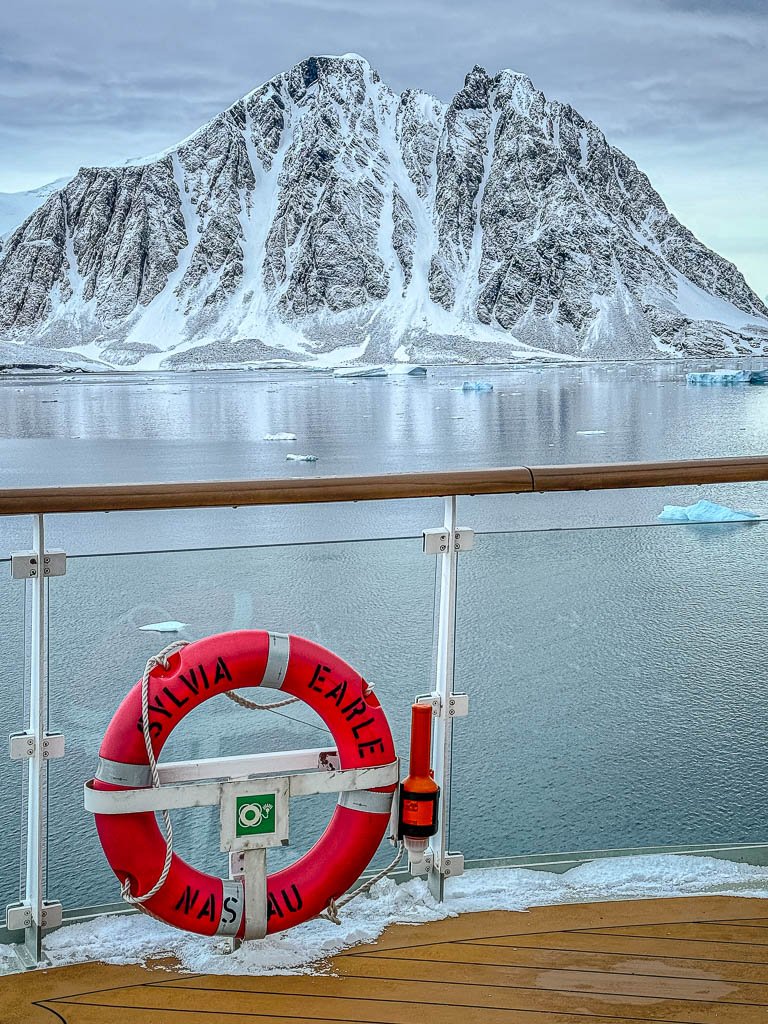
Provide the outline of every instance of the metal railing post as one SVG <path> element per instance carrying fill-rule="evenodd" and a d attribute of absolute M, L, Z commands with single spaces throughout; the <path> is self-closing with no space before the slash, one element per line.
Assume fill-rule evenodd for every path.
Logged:
<path fill-rule="evenodd" d="M 64 736 L 49 732 L 48 709 L 48 660 L 47 637 L 48 611 L 48 579 L 53 575 L 64 575 L 67 557 L 61 552 L 46 552 L 44 515 L 36 514 L 33 520 L 33 550 L 13 554 L 11 560 L 12 578 L 30 581 L 31 593 L 29 684 L 29 717 L 26 730 L 10 735 L 10 755 L 12 759 L 22 759 L 28 761 L 27 784 L 27 825 L 25 859 L 25 888 L 23 901 L 7 908 L 7 926 L 9 930 L 24 929 L 24 943 L 19 952 L 26 966 L 35 966 L 42 961 L 42 933 L 44 928 L 53 926 L 61 922 L 61 904 L 46 899 L 47 839 L 47 782 L 49 761 L 64 754 Z"/>
<path fill-rule="evenodd" d="M 441 707 L 445 707 L 453 691 L 455 658 L 455 626 L 458 555 L 455 543 L 449 543 L 448 551 L 441 557 L 441 565 L 435 679 L 434 692 L 439 696 Z M 443 901 L 445 876 L 440 869 L 447 851 L 450 814 L 451 763 L 453 720 L 439 714 L 433 721 L 433 764 L 436 781 L 441 789 L 439 808 L 439 829 L 431 844 L 433 856 L 428 878 L 430 891 L 435 898 Z M 450 538 L 454 538 L 457 528 L 457 497 L 452 496 L 445 499 L 444 527 Z"/>
<path fill-rule="evenodd" d="M 31 922 L 25 929 L 25 946 L 28 958 L 37 964 L 42 958 L 42 948 L 45 854 L 47 822 L 45 792 L 48 761 L 43 759 L 43 738 L 48 726 L 47 716 L 47 662 L 46 639 L 47 605 L 46 580 L 39 568 L 37 574 L 31 579 L 32 597 L 30 655 L 29 725 L 26 732 L 34 741 L 33 753 L 28 762 L 28 801 L 25 898 L 31 914 Z M 34 536 L 33 547 L 38 567 L 42 566 L 45 549 L 45 532 L 44 517 L 38 514 L 34 519 Z"/>
<path fill-rule="evenodd" d="M 428 884 L 434 897 L 442 902 L 446 877 L 463 873 L 463 855 L 448 850 L 450 815 L 452 743 L 454 719 L 467 714 L 467 695 L 454 692 L 455 639 L 458 554 L 472 547 L 473 535 L 471 530 L 459 529 L 457 523 L 457 499 L 456 495 L 445 498 L 444 525 L 442 529 L 426 531 L 424 535 L 424 551 L 440 556 L 439 602 L 436 629 L 435 680 L 432 694 L 417 699 L 421 702 L 430 702 L 433 708 L 432 759 L 435 780 L 440 787 L 437 834 L 430 841 Z"/>

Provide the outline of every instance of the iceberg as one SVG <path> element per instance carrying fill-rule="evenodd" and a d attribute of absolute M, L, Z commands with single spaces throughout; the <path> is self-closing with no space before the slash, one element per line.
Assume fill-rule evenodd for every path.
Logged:
<path fill-rule="evenodd" d="M 368 366 L 366 367 L 343 367 L 334 370 L 334 378 L 354 378 L 387 377 L 387 371 L 381 366 Z"/>
<path fill-rule="evenodd" d="M 720 370 L 693 372 L 687 373 L 686 380 L 688 384 L 705 385 L 730 385 L 750 382 L 750 371 L 722 369 Z"/>
<path fill-rule="evenodd" d="M 667 521 L 710 523 L 715 522 L 745 522 L 759 520 L 760 516 L 751 512 L 737 510 L 703 499 L 689 506 L 679 506 L 667 505 L 659 515 L 659 519 Z"/>
<path fill-rule="evenodd" d="M 160 633 L 177 633 L 187 628 L 187 624 L 173 620 L 149 624 L 138 627 L 140 631 L 148 631 Z"/>
<path fill-rule="evenodd" d="M 403 364 L 398 364 L 388 368 L 388 372 L 393 375 L 405 375 L 413 377 L 423 377 L 427 376 L 427 371 L 426 367 L 417 365 Z"/>
<path fill-rule="evenodd" d="M 317 456 L 311 455 L 304 455 L 291 453 L 285 456 L 287 461 L 304 462 L 314 462 L 318 461 Z"/>
<path fill-rule="evenodd" d="M 293 441 L 297 440 L 296 434 L 288 432 L 282 432 L 274 434 L 266 434 L 263 439 L 266 441 Z"/>
<path fill-rule="evenodd" d="M 489 392 L 493 390 L 493 384 L 489 382 L 479 381 L 464 381 L 462 387 L 462 391 L 467 392 Z"/>
<path fill-rule="evenodd" d="M 760 371 L 752 371 L 749 375 L 749 383 L 753 385 L 768 385 L 768 370 L 762 370 Z"/>

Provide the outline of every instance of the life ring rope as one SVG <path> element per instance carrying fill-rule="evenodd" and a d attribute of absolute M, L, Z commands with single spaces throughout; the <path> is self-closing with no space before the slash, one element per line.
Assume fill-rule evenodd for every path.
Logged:
<path fill-rule="evenodd" d="M 188 646 L 189 641 L 174 641 L 161 650 L 157 655 L 151 656 L 147 660 L 141 682 L 141 698 L 142 728 L 151 777 L 152 787 L 159 789 L 161 785 L 149 727 L 149 678 L 152 671 L 159 667 L 168 670 L 170 657 Z M 162 889 L 167 879 L 173 859 L 173 827 L 168 809 L 162 809 L 162 816 L 166 834 L 166 852 L 162 871 L 155 885 L 146 893 L 136 896 L 130 892 L 130 880 L 127 876 L 121 886 L 121 894 L 124 901 L 139 907 Z"/>

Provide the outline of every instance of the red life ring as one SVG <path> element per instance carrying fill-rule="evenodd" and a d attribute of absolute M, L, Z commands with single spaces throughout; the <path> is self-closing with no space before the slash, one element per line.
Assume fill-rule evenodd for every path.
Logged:
<path fill-rule="evenodd" d="M 235 688 L 266 686 L 300 698 L 322 718 L 333 735 L 342 769 L 379 766 L 396 760 L 391 731 L 378 700 L 357 671 L 327 649 L 303 638 L 259 631 L 238 631 L 213 636 L 191 644 L 169 659 L 169 669 L 154 668 L 149 677 L 149 727 L 156 757 L 173 729 L 186 715 L 212 696 Z M 267 933 L 276 932 L 313 918 L 343 894 L 367 867 L 386 831 L 394 784 L 381 789 L 342 793 L 326 830 L 310 851 L 290 866 L 267 877 Z M 201 873 L 174 853 L 168 877 L 161 890 L 143 904 L 148 913 L 172 925 L 198 934 L 243 936 L 245 929 L 243 882 Z M 160 876 L 165 856 L 166 842 L 151 811 L 131 814 L 95 814 L 96 826 L 106 857 L 121 883 L 128 879 L 133 896 L 148 892 Z M 95 790 L 124 790 L 149 786 L 148 762 L 141 722 L 141 683 L 136 684 L 120 705 L 107 730 L 99 752 L 100 762 L 93 786 Z"/>

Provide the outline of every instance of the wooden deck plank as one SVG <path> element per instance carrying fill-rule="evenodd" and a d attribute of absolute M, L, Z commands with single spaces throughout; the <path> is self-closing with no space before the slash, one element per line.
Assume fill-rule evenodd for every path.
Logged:
<path fill-rule="evenodd" d="M 622 953 L 627 955 L 667 957 L 709 961 L 718 960 L 745 963 L 768 964 L 768 951 L 762 946 L 752 946 L 729 943 L 702 942 L 629 935 L 615 935 L 596 932 L 581 931 L 577 932 L 554 932 L 531 935 L 499 936 L 488 939 L 480 938 L 473 940 L 475 944 L 483 946 L 523 947 L 538 946 L 543 948 L 612 953 Z"/>
<path fill-rule="evenodd" d="M 717 896 L 713 897 L 685 897 L 655 900 L 630 900 L 596 904 L 566 904 L 533 908 L 527 911 L 514 913 L 503 911 L 463 915 L 459 918 L 426 923 L 415 929 L 409 925 L 397 925 L 392 927 L 374 943 L 357 947 L 346 955 L 354 955 L 359 952 L 382 951 L 398 947 L 411 948 L 443 941 L 465 941 L 479 936 L 490 938 L 497 935 L 528 934 L 543 932 L 606 928 L 635 924 L 686 923 L 694 921 L 714 921 L 738 916 L 746 919 L 765 918 L 768 913 L 768 901 L 751 898 Z"/>
<path fill-rule="evenodd" d="M 627 954 L 521 946 L 509 947 L 496 946 L 492 947 L 457 942 L 418 947 L 418 959 L 424 962 L 431 961 L 499 966 L 614 972 L 663 977 L 698 978 L 713 978 L 717 980 L 754 982 L 768 984 L 768 964 L 684 959 L 672 957 L 634 956 Z M 406 949 L 394 949 L 374 956 L 381 959 L 412 959 L 413 953 Z M 344 957 L 344 964 L 354 957 Z M 362 958 L 375 954 L 358 954 Z"/>
<path fill-rule="evenodd" d="M 611 928 L 589 929 L 589 934 L 635 935 L 643 937 L 673 938 L 703 940 L 760 946 L 768 946 L 768 929 L 741 924 L 735 925 L 722 922 L 696 922 L 686 923 L 644 925 L 633 925 Z"/>
<path fill-rule="evenodd" d="M 321 1024 L 606 1024 L 639 1021 L 673 1024 L 768 1024 L 768 902 L 731 897 L 713 897 L 535 908 L 525 913 L 471 914 L 425 925 L 391 927 L 375 945 L 349 949 L 312 975 L 222 976 L 183 974 L 174 963 L 165 962 L 165 970 L 87 964 L 0 978 L 0 1024 L 166 1024 L 289 1024 L 304 1021 Z"/>
<path fill-rule="evenodd" d="M 346 979 L 369 979 L 379 990 L 381 982 L 417 981 L 421 983 L 436 983 L 442 986 L 447 1001 L 453 1001 L 452 989 L 456 986 L 511 988 L 589 992 L 739 1003 L 768 1007 L 768 984 L 756 982 L 740 983 L 715 977 L 687 978 L 615 972 L 569 970 L 556 967 L 547 970 L 502 966 L 484 963 L 447 963 L 440 961 L 413 961 L 397 958 L 370 957 L 340 958 L 335 962 L 333 974 L 323 977 L 323 993 L 341 995 L 359 990 L 371 994 L 373 986 L 352 986 Z M 286 979 L 282 977 L 222 977 L 216 978 L 202 977 L 188 980 L 181 978 L 169 983 L 172 987 L 192 991 L 282 992 L 286 990 Z M 299 977 L 288 982 L 292 993 L 312 994 L 317 988 L 317 977 Z"/>
<path fill-rule="evenodd" d="M 305 1012 L 303 1007 L 297 1006 L 291 1015 L 250 1014 L 246 1016 L 226 1011 L 221 1013 L 191 1008 L 180 1014 L 158 1016 L 156 1009 L 147 1007 L 122 1010 L 120 1018 L 104 1017 L 104 1008 L 97 1004 L 71 1006 L 55 1002 L 45 1013 L 45 1024 L 56 1024 L 57 1019 L 62 1024 L 301 1024 L 393 1024 L 394 1018 L 387 1016 L 377 1020 L 315 1016 Z M 599 1018 L 587 1017 L 580 1013 L 483 1009 L 469 1019 L 465 1013 L 459 1018 L 446 1016 L 441 1008 L 418 1007 L 418 1024 L 511 1024 L 583 1024 Z M 630 1024 L 647 1021 L 647 1017 L 622 1017 L 613 1014 L 599 1019 L 600 1024 Z M 29 1024 L 28 1019 L 17 1018 L 7 1024 Z M 677 1022 L 654 1018 L 655 1024 L 675 1024 Z M 414 1012 L 412 1008 L 408 1024 L 414 1024 Z"/>
<path fill-rule="evenodd" d="M 669 1020 L 686 1024 L 722 1024 L 725 1008 L 737 1015 L 738 1024 L 765 1024 L 768 1015 L 764 1006 L 652 996 L 648 997 L 570 989 L 561 991 L 392 980 L 310 978 L 294 977 L 285 979 L 281 991 L 267 981 L 258 989 L 239 989 L 234 978 L 229 987 L 215 987 L 206 991 L 199 983 L 192 989 L 169 986 L 155 986 L 151 999 L 159 1014 L 201 1006 L 206 997 L 213 1009 L 222 1014 L 291 1016 L 299 1005 L 306 1018 L 331 1017 L 339 1021 L 390 1022 L 394 1024 L 413 1024 L 415 1007 L 421 1014 L 426 1007 L 446 1024 L 466 1024 L 467 1018 L 480 1020 L 489 1011 L 530 1010 L 609 1017 L 635 1017 L 642 1020 Z M 99 1002 L 106 1011 L 122 1011 L 136 1005 L 136 992 L 128 988 L 100 994 Z M 66 1000 L 69 1005 L 80 1002 L 76 996 Z M 89 995 L 84 1001 L 93 1003 Z"/>
<path fill-rule="evenodd" d="M 372 958 L 347 958 L 335 966 L 341 979 L 352 977 L 376 979 L 412 979 L 422 981 L 434 981 L 447 986 L 454 983 L 470 986 L 490 986 L 604 993 L 750 1004 L 758 1006 L 768 1006 L 768 984 L 756 982 L 742 983 L 715 978 L 686 978 L 616 972 L 573 970 L 554 967 L 544 970 L 538 968 L 510 967 L 474 963 L 462 964 L 442 964 L 438 962 L 412 962 Z"/>

